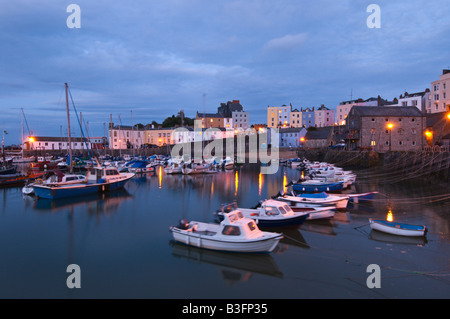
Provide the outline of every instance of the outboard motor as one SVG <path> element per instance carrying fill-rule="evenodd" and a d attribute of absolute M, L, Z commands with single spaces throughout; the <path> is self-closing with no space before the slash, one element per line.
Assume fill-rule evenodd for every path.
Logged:
<path fill-rule="evenodd" d="M 183 230 L 185 230 L 189 228 L 189 223 L 186 218 L 184 218 L 179 221 L 179 225 L 176 227 Z"/>

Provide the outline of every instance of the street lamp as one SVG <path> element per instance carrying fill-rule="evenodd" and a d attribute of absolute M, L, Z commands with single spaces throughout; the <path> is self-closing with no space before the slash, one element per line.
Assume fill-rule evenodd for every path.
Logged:
<path fill-rule="evenodd" d="M 389 152 L 391 151 L 392 137 L 392 128 L 395 126 L 391 123 L 389 123 L 388 122 L 387 127 L 389 130 Z"/>

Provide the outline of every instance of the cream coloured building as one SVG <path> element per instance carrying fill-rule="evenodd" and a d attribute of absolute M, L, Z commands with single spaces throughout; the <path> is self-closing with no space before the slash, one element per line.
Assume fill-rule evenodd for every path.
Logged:
<path fill-rule="evenodd" d="M 285 127 L 289 127 L 290 115 L 290 111 L 291 107 L 290 106 L 282 105 L 283 106 L 273 107 L 268 107 L 267 110 L 267 126 L 270 128 Z"/>
<path fill-rule="evenodd" d="M 450 70 L 444 69 L 438 80 L 431 82 L 431 91 L 426 105 L 427 113 L 437 113 L 441 112 L 450 111 Z"/>

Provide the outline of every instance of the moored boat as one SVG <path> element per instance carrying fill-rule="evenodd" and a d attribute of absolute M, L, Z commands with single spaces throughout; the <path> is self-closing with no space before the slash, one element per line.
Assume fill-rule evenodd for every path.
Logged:
<path fill-rule="evenodd" d="M 256 221 L 259 227 L 273 227 L 296 226 L 301 225 L 309 216 L 309 211 L 295 212 L 284 202 L 269 199 L 261 202 L 261 204 L 254 208 L 246 208 L 236 207 L 236 203 L 231 204 L 224 206 L 222 210 L 216 214 L 219 218 L 223 218 L 224 214 L 233 206 L 242 213 L 244 217 L 252 219 Z"/>
<path fill-rule="evenodd" d="M 106 192 L 121 188 L 136 174 L 132 173 L 121 173 L 114 167 L 98 167 L 93 167 L 88 171 L 86 181 L 73 184 L 59 185 L 55 185 L 35 184 L 33 187 L 35 194 L 38 198 L 57 199 L 89 194 L 99 192 Z"/>
<path fill-rule="evenodd" d="M 416 237 L 425 236 L 427 229 L 424 225 L 414 225 L 396 222 L 384 220 L 374 219 L 370 218 L 369 221 L 371 229 L 391 234 L 395 235 Z"/>
<path fill-rule="evenodd" d="M 300 203 L 315 204 L 313 205 L 326 206 L 335 205 L 336 209 L 344 209 L 347 207 L 349 196 L 340 196 L 329 194 L 325 192 L 319 193 L 302 193 L 295 196 L 287 196 L 289 195 L 279 196 L 277 199 L 282 201 L 289 202 L 291 206 L 295 206 Z"/>
<path fill-rule="evenodd" d="M 254 220 L 244 217 L 240 210 L 235 210 L 223 215 L 224 219 L 219 224 L 198 222 L 199 221 L 192 221 L 188 223 L 184 218 L 178 226 L 171 226 L 169 229 L 172 233 L 174 240 L 189 245 L 201 248 L 223 251 L 234 252 L 261 253 L 268 253 L 273 251 L 283 237 L 282 233 L 266 232 L 259 229 Z"/>
<path fill-rule="evenodd" d="M 344 183 L 342 182 L 328 182 L 312 180 L 311 181 L 307 181 L 293 184 L 292 189 L 296 192 L 328 192 L 339 191 L 343 189 L 344 187 Z"/>

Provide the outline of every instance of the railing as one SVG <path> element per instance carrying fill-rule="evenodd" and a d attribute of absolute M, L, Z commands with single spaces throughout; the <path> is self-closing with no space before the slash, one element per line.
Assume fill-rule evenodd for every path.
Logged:
<path fill-rule="evenodd" d="M 427 152 L 450 152 L 450 146 L 443 146 L 436 145 L 432 146 L 428 146 L 424 147 L 424 151 Z"/>

